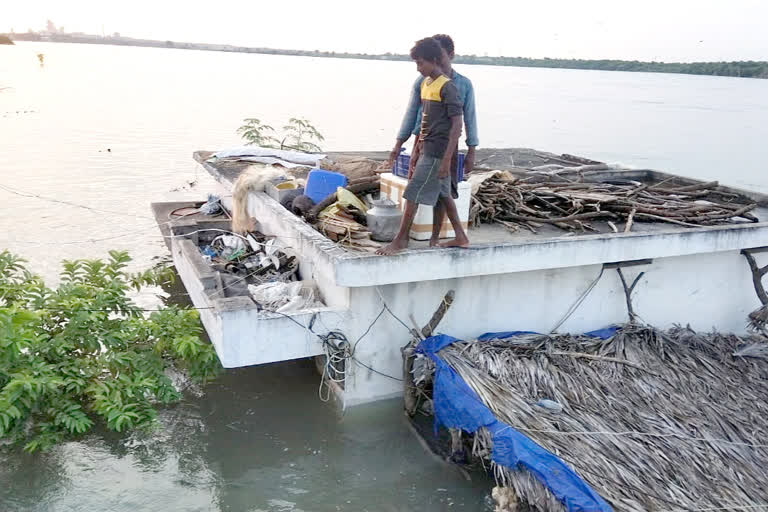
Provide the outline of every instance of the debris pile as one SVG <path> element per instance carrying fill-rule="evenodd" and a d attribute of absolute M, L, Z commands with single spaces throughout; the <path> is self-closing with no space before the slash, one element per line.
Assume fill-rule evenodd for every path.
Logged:
<path fill-rule="evenodd" d="M 289 282 L 281 282 L 270 282 L 259 285 L 249 285 L 248 287 L 250 294 L 253 299 L 262 309 L 279 313 L 285 313 L 314 308 L 323 306 L 315 298 L 314 287 L 305 287 L 301 281 Z"/>
<path fill-rule="evenodd" d="M 272 281 L 291 281 L 297 279 L 298 262 L 297 258 L 277 245 L 274 239 L 269 239 L 257 233 L 250 233 L 244 237 L 233 234 L 216 236 L 210 244 L 200 248 L 204 258 L 211 263 L 212 268 L 219 271 L 233 274 L 242 277 L 249 284 L 259 284 Z"/>
<path fill-rule="evenodd" d="M 240 173 L 233 187 L 233 230 L 241 235 L 252 231 L 257 228 L 248 212 L 248 194 L 254 192 L 265 192 L 294 214 L 303 218 L 330 239 L 352 250 L 375 251 L 381 245 L 371 240 L 370 233 L 366 227 L 367 195 L 379 193 L 379 175 L 381 163 L 367 158 L 338 156 L 333 159 L 324 156 L 271 150 L 267 148 L 249 147 L 216 153 L 215 159 L 233 159 L 259 162 Z M 338 179 L 341 186 L 328 186 L 329 182 Z M 276 156 L 280 157 L 279 161 L 271 161 Z"/>
<path fill-rule="evenodd" d="M 759 222 L 750 212 L 758 205 L 745 197 L 719 190 L 717 182 L 685 186 L 670 186 L 664 182 L 652 184 L 629 180 L 611 180 L 599 183 L 570 181 L 555 173 L 532 172 L 522 175 L 499 173 L 483 181 L 473 195 L 470 213 L 470 224 L 474 226 L 484 223 L 499 223 L 514 231 L 523 228 L 533 231 L 547 223 L 566 230 L 599 231 L 590 223 L 600 220 L 606 221 L 612 232 L 630 232 L 634 222 L 664 222 L 682 226 L 693 227 L 740 222 Z M 616 225 L 620 222 L 624 224 L 621 228 Z"/>
<path fill-rule="evenodd" d="M 355 172 L 355 167 L 347 167 L 347 171 L 353 176 L 364 174 L 365 175 L 348 180 L 346 186 L 338 187 L 335 192 L 328 195 L 317 203 L 313 203 L 309 197 L 305 195 L 298 196 L 292 201 L 291 209 L 294 214 L 301 216 L 318 230 L 330 239 L 349 249 L 370 252 L 374 251 L 382 245 L 372 240 L 367 225 L 366 215 L 369 199 L 368 195 L 378 193 L 380 187 L 378 174 L 369 174 L 369 170 L 378 163 L 368 160 L 364 160 L 357 164 L 363 167 L 363 171 Z"/>

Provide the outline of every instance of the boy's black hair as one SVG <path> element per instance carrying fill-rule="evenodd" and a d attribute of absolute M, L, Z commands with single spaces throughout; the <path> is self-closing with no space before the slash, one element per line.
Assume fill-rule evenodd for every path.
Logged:
<path fill-rule="evenodd" d="M 445 49 L 448 54 L 451 55 L 455 53 L 454 43 L 452 39 L 449 35 L 445 34 L 437 34 L 431 37 L 439 42 L 442 48 Z"/>
<path fill-rule="evenodd" d="M 418 58 L 435 63 L 439 63 L 442 57 L 442 48 L 439 42 L 433 38 L 427 37 L 416 42 L 410 53 L 411 59 L 415 60 Z"/>

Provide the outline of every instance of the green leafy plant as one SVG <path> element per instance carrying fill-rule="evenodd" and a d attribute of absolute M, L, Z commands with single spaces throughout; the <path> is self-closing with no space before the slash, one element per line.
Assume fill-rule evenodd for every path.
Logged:
<path fill-rule="evenodd" d="M 291 118 L 288 123 L 283 128 L 286 135 L 283 141 L 288 140 L 292 148 L 302 151 L 313 152 L 321 152 L 320 146 L 311 141 L 323 142 L 325 139 L 317 129 L 306 119 Z"/>
<path fill-rule="evenodd" d="M 264 124 L 257 118 L 246 118 L 243 125 L 236 130 L 246 142 L 247 145 L 254 145 L 271 148 L 275 148 L 279 147 L 280 142 L 273 134 L 276 132 L 272 126 Z"/>
<path fill-rule="evenodd" d="M 287 124 L 283 126 L 282 138 L 275 137 L 276 132 L 272 126 L 264 124 L 258 118 L 246 118 L 242 126 L 237 131 L 245 140 L 247 145 L 256 145 L 267 148 L 282 149 L 288 148 L 306 152 L 318 152 L 322 151 L 318 144 L 324 141 L 324 137 L 308 120 L 299 118 L 290 118 Z"/>
<path fill-rule="evenodd" d="M 213 378 L 221 369 L 212 345 L 200 339 L 202 330 L 197 311 L 171 306 L 147 313 L 137 306 L 128 295 L 131 290 L 166 283 L 174 277 L 167 267 L 130 275 L 125 269 L 130 259 L 126 252 L 110 251 L 108 260 L 77 260 L 64 262 L 59 287 L 51 289 L 24 267 L 24 261 L 6 250 L 0 253 L 0 438 L 23 444 L 26 451 L 44 450 L 65 439 L 85 433 L 98 422 L 117 432 L 153 425 L 158 407 L 180 399 L 180 394 L 166 374 L 168 369 L 177 368 L 203 384 Z"/>

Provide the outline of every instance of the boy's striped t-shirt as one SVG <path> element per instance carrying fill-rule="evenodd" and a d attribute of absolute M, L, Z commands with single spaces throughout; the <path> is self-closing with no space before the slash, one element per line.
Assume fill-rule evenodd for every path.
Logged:
<path fill-rule="evenodd" d="M 462 116 L 462 105 L 459 99 L 457 89 L 451 80 L 444 74 L 434 79 L 428 77 L 421 83 L 422 118 L 419 140 L 423 142 L 423 151 L 425 155 L 442 158 L 447 148 L 451 124 L 451 117 Z"/>

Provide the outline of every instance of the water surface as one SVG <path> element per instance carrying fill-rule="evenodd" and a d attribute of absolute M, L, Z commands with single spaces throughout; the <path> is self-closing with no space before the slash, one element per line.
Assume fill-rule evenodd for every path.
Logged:
<path fill-rule="evenodd" d="M 149 211 L 150 201 L 204 198 L 214 181 L 193 164 L 193 150 L 223 148 L 240 144 L 235 131 L 244 117 L 257 117 L 277 127 L 294 115 L 310 119 L 326 137 L 327 150 L 387 150 L 392 144 L 415 72 L 411 63 L 345 60 L 89 45 L 22 43 L 0 48 L 0 245 L 28 258 L 31 268 L 54 283 L 61 258 L 103 257 L 110 248 L 131 251 L 134 269 L 143 269 L 169 256 Z M 0 511 L 186 510 L 215 511 L 323 511 L 488 510 L 489 482 L 479 477 L 470 482 L 426 454 L 407 428 L 398 400 L 354 408 L 343 414 L 317 398 L 318 374 L 307 360 L 228 371 L 201 396 L 189 393 L 185 401 L 161 414 L 158 431 L 124 436 L 99 431 L 40 455 L 0 453 Z M 462 66 L 476 86 L 481 144 L 486 147 L 529 147 L 674 172 L 768 192 L 765 163 L 768 159 L 768 80 L 654 74 L 478 66 Z M 39 66 L 36 53 L 45 53 L 45 66 Z"/>

